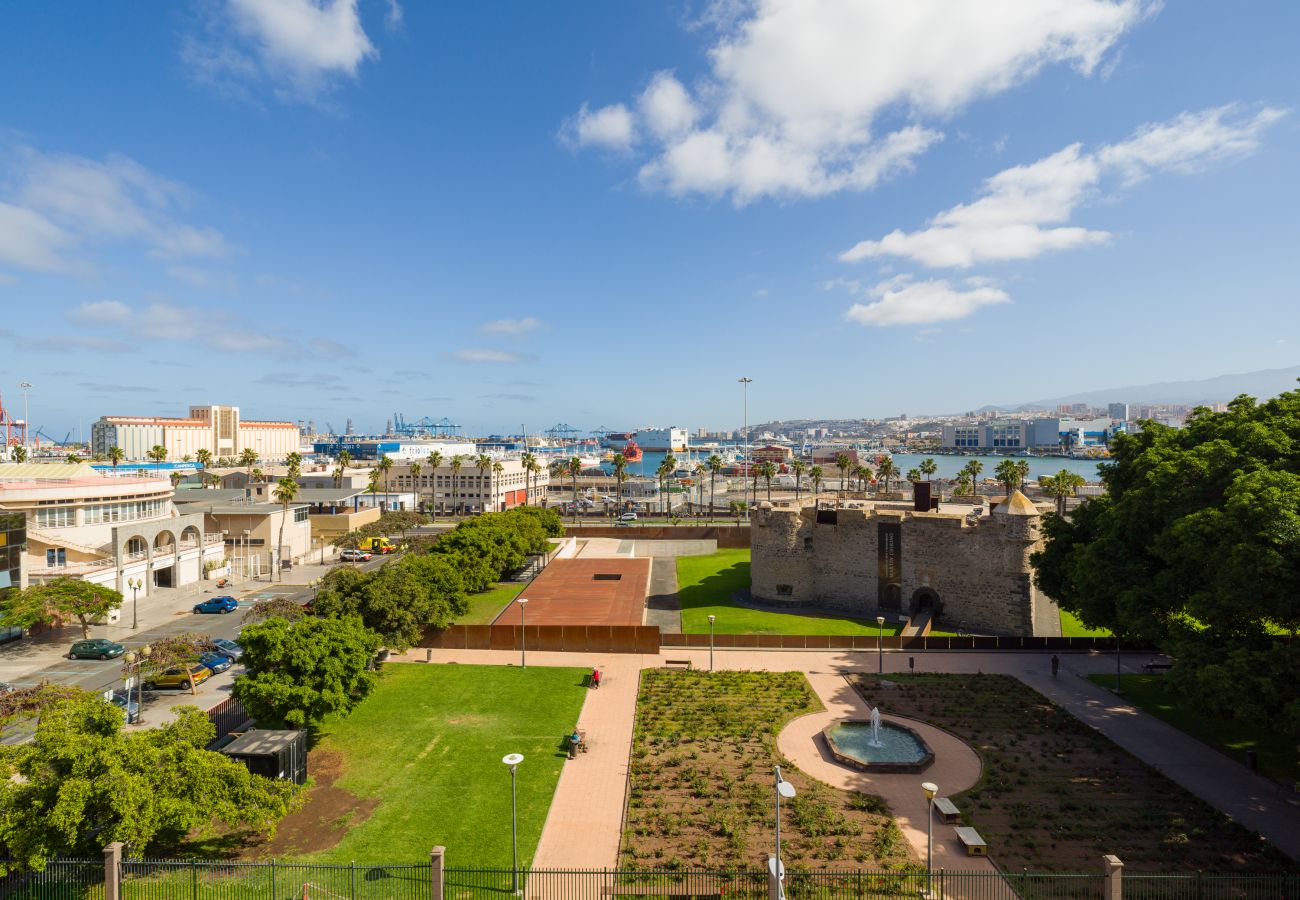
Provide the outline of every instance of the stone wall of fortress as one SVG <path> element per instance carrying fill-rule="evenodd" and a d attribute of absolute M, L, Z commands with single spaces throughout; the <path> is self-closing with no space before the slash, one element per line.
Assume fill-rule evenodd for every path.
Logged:
<path fill-rule="evenodd" d="M 878 615 L 913 614 L 925 608 L 935 609 L 947 629 L 959 627 L 982 633 L 1034 635 L 1036 597 L 1028 557 L 1041 543 L 1038 513 L 1025 500 L 1020 513 L 988 515 L 972 526 L 960 515 L 883 508 L 831 510 L 772 508 L 763 503 L 756 512 L 751 528 L 752 594 L 759 602 L 797 607 L 828 607 L 868 619 Z M 882 572 L 880 540 L 891 550 Z"/>

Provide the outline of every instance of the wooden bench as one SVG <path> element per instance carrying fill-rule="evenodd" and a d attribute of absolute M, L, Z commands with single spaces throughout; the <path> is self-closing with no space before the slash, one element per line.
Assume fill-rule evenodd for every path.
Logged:
<path fill-rule="evenodd" d="M 973 827 L 956 827 L 955 832 L 963 845 L 968 856 L 987 856 L 988 852 L 987 844 Z"/>
<path fill-rule="evenodd" d="M 687 659 L 668 659 L 664 661 L 664 667 L 681 667 L 689 670 L 694 668 L 691 660 Z"/>
<path fill-rule="evenodd" d="M 939 814 L 942 821 L 947 824 L 957 824 L 961 821 L 959 811 L 949 798 L 943 797 L 939 797 L 934 800 L 935 807 Z"/>

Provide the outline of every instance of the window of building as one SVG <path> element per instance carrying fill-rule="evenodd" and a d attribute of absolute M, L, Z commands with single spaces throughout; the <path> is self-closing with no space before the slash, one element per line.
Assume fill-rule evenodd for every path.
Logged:
<path fill-rule="evenodd" d="M 36 513 L 37 526 L 51 528 L 75 526 L 75 510 L 71 507 L 54 507 L 52 508 L 38 509 Z"/>
<path fill-rule="evenodd" d="M 46 550 L 46 561 L 47 567 L 53 568 L 66 566 L 66 550 L 63 548 L 51 548 Z"/>
<path fill-rule="evenodd" d="M 786 584 L 778 584 L 776 587 L 777 596 L 792 596 L 793 592 L 793 588 L 792 585 Z"/>
<path fill-rule="evenodd" d="M 308 521 L 309 515 L 309 508 L 304 507 L 294 509 L 294 521 L 299 523 Z"/>

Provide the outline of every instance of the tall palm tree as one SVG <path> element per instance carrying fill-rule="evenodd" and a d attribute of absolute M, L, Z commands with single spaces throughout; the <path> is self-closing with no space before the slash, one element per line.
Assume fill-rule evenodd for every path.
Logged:
<path fill-rule="evenodd" d="M 28 454 L 26 448 L 20 445 L 14 447 L 13 452 L 13 457 L 16 463 L 22 464 L 26 462 Z"/>
<path fill-rule="evenodd" d="M 125 454 L 121 447 L 114 445 L 108 449 L 108 457 L 115 474 L 119 464 L 125 459 Z"/>
<path fill-rule="evenodd" d="M 345 469 L 349 466 L 352 461 L 351 453 L 346 449 L 342 449 L 336 458 L 338 465 Z"/>
<path fill-rule="evenodd" d="M 530 479 L 539 468 L 535 454 L 525 451 L 520 458 L 521 465 L 525 476 L 525 505 L 529 504 L 531 497 L 531 488 Z"/>
<path fill-rule="evenodd" d="M 302 455 L 296 452 L 292 452 L 286 455 L 286 463 L 289 477 L 295 480 L 301 475 Z"/>
<path fill-rule="evenodd" d="M 146 454 L 147 458 L 155 462 L 162 463 L 167 457 L 167 451 L 165 447 L 161 445 L 154 445 Z"/>
<path fill-rule="evenodd" d="M 790 468 L 796 479 L 796 503 L 799 504 L 801 497 L 801 478 L 807 467 L 805 463 L 801 460 L 795 460 L 790 463 Z"/>
<path fill-rule="evenodd" d="M 71 464 L 76 464 L 81 462 L 82 458 L 79 454 L 75 452 L 70 452 L 67 457 L 67 462 Z"/>
<path fill-rule="evenodd" d="M 431 477 L 433 484 L 433 492 L 432 501 L 429 507 L 431 520 L 436 521 L 437 498 L 437 485 L 438 469 L 442 466 L 443 460 L 443 455 L 437 451 L 432 451 L 427 458 L 427 463 L 431 471 Z"/>
<path fill-rule="evenodd" d="M 705 464 L 698 460 L 692 471 L 698 487 L 698 505 L 703 507 L 704 491 L 704 475 L 708 470 Z"/>
<path fill-rule="evenodd" d="M 898 469 L 891 456 L 885 454 L 879 461 L 876 472 L 877 477 L 884 480 L 884 489 L 886 493 L 889 491 L 892 478 L 898 474 Z"/>
<path fill-rule="evenodd" d="M 381 457 L 377 464 L 376 470 L 382 474 L 385 496 L 386 494 L 385 506 L 391 503 L 391 499 L 389 495 L 389 473 L 393 466 L 393 460 L 386 454 L 381 454 Z"/>
<path fill-rule="evenodd" d="M 705 464 L 710 474 L 710 514 L 709 521 L 713 521 L 716 476 L 721 472 L 724 467 L 724 460 L 716 454 L 712 454 L 706 459 Z"/>
<path fill-rule="evenodd" d="M 937 465 L 932 458 L 925 458 L 919 465 L 919 472 L 924 478 L 929 479 L 933 477 L 937 470 Z"/>
<path fill-rule="evenodd" d="M 1056 499 L 1056 515 L 1065 516 L 1067 499 L 1075 494 L 1078 488 L 1087 482 L 1082 475 L 1063 469 L 1055 475 L 1041 479 L 1041 484 L 1045 492 Z"/>
<path fill-rule="evenodd" d="M 195 458 L 201 467 L 206 470 L 212 466 L 213 458 L 211 451 L 205 448 L 202 448 L 195 452 Z"/>
<path fill-rule="evenodd" d="M 249 481 L 252 481 L 252 468 L 259 462 L 259 456 L 256 451 L 251 448 L 245 448 L 238 458 L 238 464 L 246 467 Z"/>
<path fill-rule="evenodd" d="M 809 471 L 809 477 L 813 489 L 815 501 L 820 492 L 820 488 L 824 478 L 824 472 L 822 466 L 812 466 Z"/>
<path fill-rule="evenodd" d="M 911 483 L 914 484 L 923 480 L 921 471 L 917 468 L 913 468 L 908 470 L 905 476 L 906 480 Z"/>
<path fill-rule="evenodd" d="M 500 460 L 494 460 L 492 464 L 492 472 L 493 478 L 496 484 L 500 484 L 501 476 L 504 471 L 504 466 Z M 495 504 L 495 493 L 492 491 L 491 495 Z"/>
<path fill-rule="evenodd" d="M 174 491 L 178 486 L 185 476 L 181 472 L 175 471 L 170 473 L 169 478 Z"/>
<path fill-rule="evenodd" d="M 479 454 L 474 462 L 480 474 L 479 489 L 481 497 L 481 512 L 488 512 L 488 498 L 492 498 L 491 483 L 492 458 L 485 454 Z M 485 476 L 487 480 L 487 491 L 485 494 L 483 484 Z"/>
<path fill-rule="evenodd" d="M 221 482 L 220 476 L 213 472 L 205 472 L 203 475 L 203 479 L 205 487 L 212 488 L 216 488 Z"/>
<path fill-rule="evenodd" d="M 1017 489 L 1022 482 L 1019 467 L 1016 460 L 1006 459 L 998 463 L 994 471 L 994 477 L 1002 484 L 1006 497 L 1009 499 L 1013 491 Z"/>
<path fill-rule="evenodd" d="M 371 470 L 367 487 L 367 491 L 372 495 L 372 507 L 379 508 L 376 494 L 379 490 L 381 478 L 378 468 Z"/>
<path fill-rule="evenodd" d="M 413 489 L 416 495 L 416 511 L 418 512 L 421 507 L 421 489 L 419 483 L 419 479 L 422 469 L 422 465 L 418 462 L 412 461 L 409 466 L 409 472 Z"/>
<path fill-rule="evenodd" d="M 971 485 L 971 494 L 977 493 L 976 486 L 984 467 L 983 463 L 977 459 L 972 459 L 967 462 L 965 467 L 969 474 L 969 478 Z"/>
<path fill-rule="evenodd" d="M 837 500 L 837 506 L 842 502 L 842 495 L 845 488 L 845 480 L 847 475 L 853 464 L 851 457 L 847 453 L 841 452 L 835 457 L 835 465 L 840 471 L 840 485 L 839 489 L 840 499 Z"/>
<path fill-rule="evenodd" d="M 572 481 L 573 497 L 573 512 L 575 524 L 577 520 L 578 498 L 577 478 L 581 471 L 582 467 L 580 457 L 574 456 L 569 459 L 566 467 L 567 471 L 570 476 Z"/>
<path fill-rule="evenodd" d="M 253 467 L 251 474 L 251 480 L 259 483 L 265 480 L 264 471 L 257 467 Z"/>
<path fill-rule="evenodd" d="M 459 475 L 464 463 L 464 457 L 458 454 L 453 456 L 450 463 L 450 467 L 452 471 L 452 515 L 459 515 L 459 508 L 458 487 Z"/>
<path fill-rule="evenodd" d="M 759 474 L 764 478 L 766 485 L 767 501 L 771 503 L 771 485 L 772 479 L 777 473 L 777 467 L 773 461 L 767 460 L 760 464 L 758 467 Z"/>
<path fill-rule="evenodd" d="M 345 472 L 345 466 L 340 462 L 333 471 L 332 476 L 332 480 L 335 488 L 340 488 Z"/>
<path fill-rule="evenodd" d="M 616 510 L 621 509 L 621 505 L 623 501 L 623 484 L 626 480 L 628 463 L 626 456 L 622 453 L 617 453 L 612 457 L 611 464 L 616 482 Z"/>
<path fill-rule="evenodd" d="M 279 532 L 277 562 L 277 567 L 279 571 L 279 580 L 283 582 L 284 530 L 287 523 L 289 506 L 296 497 L 299 490 L 299 486 L 296 481 L 286 477 L 279 480 L 273 492 L 274 501 L 282 505 L 282 518 Z"/>
<path fill-rule="evenodd" d="M 1030 465 L 1027 460 L 1023 459 L 1016 460 L 1016 468 L 1017 472 L 1020 477 L 1020 484 L 1024 484 L 1028 479 L 1030 472 Z"/>

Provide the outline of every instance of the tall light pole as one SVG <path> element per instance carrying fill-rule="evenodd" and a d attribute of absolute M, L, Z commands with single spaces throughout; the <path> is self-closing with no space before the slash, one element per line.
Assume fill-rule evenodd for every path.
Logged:
<path fill-rule="evenodd" d="M 709 624 L 709 668 L 710 672 L 714 672 L 714 627 L 716 616 L 712 614 L 707 616 Z"/>
<path fill-rule="evenodd" d="M 882 615 L 878 615 L 876 619 L 878 626 L 878 657 L 879 663 L 878 672 L 883 675 L 883 625 L 886 618 Z"/>
<path fill-rule="evenodd" d="M 934 799 L 938 790 L 937 786 L 931 782 L 924 782 L 921 786 L 927 800 L 927 873 L 926 892 L 928 897 L 931 892 L 932 860 L 933 842 L 933 811 Z"/>
<path fill-rule="evenodd" d="M 518 765 L 525 759 L 521 754 L 511 753 L 502 758 L 502 762 L 509 767 L 511 778 L 512 839 L 512 892 L 515 896 L 520 894 L 519 885 L 519 871 L 517 829 L 516 771 Z"/>
<path fill-rule="evenodd" d="M 143 585 L 143 581 L 138 578 L 130 578 L 127 582 L 133 593 L 133 619 L 132 630 L 138 629 L 138 591 Z"/>
<path fill-rule="evenodd" d="M 134 651 L 128 652 L 125 657 L 127 663 L 134 668 L 137 693 L 137 714 L 135 724 L 143 724 L 143 704 L 142 667 L 145 661 L 151 656 L 152 650 L 151 646 L 147 644 L 140 649 L 138 654 Z M 132 685 L 128 679 L 127 686 L 127 716 L 130 720 L 130 702 Z"/>
<path fill-rule="evenodd" d="M 521 668 L 526 668 L 526 606 L 528 599 L 521 596 L 518 600 L 521 616 Z"/>
<path fill-rule="evenodd" d="M 28 409 L 28 391 L 34 386 L 24 380 L 17 386 L 23 391 L 24 405 L 23 434 L 23 449 L 27 452 L 30 436 L 30 421 Z"/>
<path fill-rule="evenodd" d="M 775 807 L 776 811 L 775 822 L 775 842 L 776 850 L 774 874 L 780 886 L 780 896 L 784 898 L 784 869 L 781 857 L 781 798 L 792 799 L 797 795 L 794 786 L 783 778 L 780 766 L 775 766 Z"/>
<path fill-rule="evenodd" d="M 748 446 L 749 438 L 747 419 L 747 392 L 748 386 L 754 379 L 747 377 L 743 377 L 738 380 L 742 385 L 743 399 L 743 444 L 746 463 L 744 477 L 745 517 L 749 521 L 749 497 L 748 493 L 749 479 L 749 469 L 752 465 Z"/>

